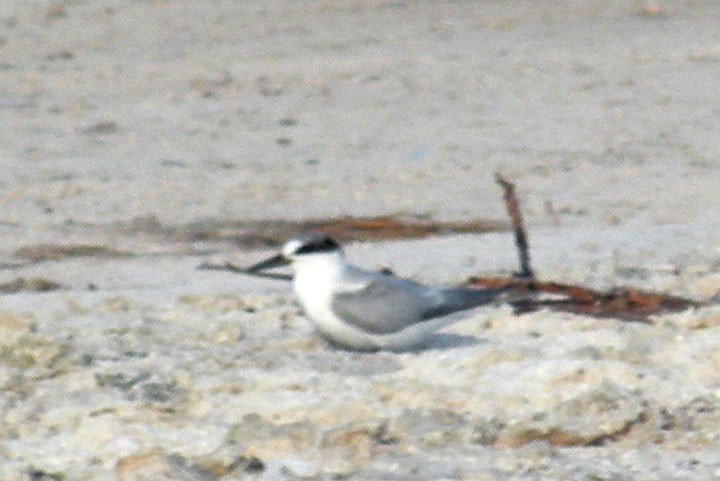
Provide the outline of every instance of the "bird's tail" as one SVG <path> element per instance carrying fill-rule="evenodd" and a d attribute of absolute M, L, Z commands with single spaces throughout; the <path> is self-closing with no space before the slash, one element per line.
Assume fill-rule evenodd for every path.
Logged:
<path fill-rule="evenodd" d="M 533 298 L 535 294 L 525 288 L 511 285 L 495 288 L 470 288 L 462 287 L 450 288 L 451 293 L 451 298 L 455 298 L 461 303 L 465 302 L 471 307 L 492 303 L 494 304 L 511 303 L 526 300 Z"/>
<path fill-rule="evenodd" d="M 462 311 L 489 304 L 498 304 L 518 302 L 531 299 L 534 295 L 525 289 L 523 289 L 513 286 L 506 286 L 498 288 L 476 288 L 452 287 L 443 289 L 440 296 L 440 302 L 422 316 L 426 319 L 441 316 L 454 312 Z"/>

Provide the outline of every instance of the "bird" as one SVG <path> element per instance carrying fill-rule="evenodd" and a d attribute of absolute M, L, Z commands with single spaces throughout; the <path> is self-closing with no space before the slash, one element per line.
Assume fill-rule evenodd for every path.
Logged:
<path fill-rule="evenodd" d="M 367 270 L 349 263 L 341 245 L 328 235 L 313 233 L 285 241 L 280 253 L 247 268 L 245 272 L 252 274 L 285 265 L 291 265 L 294 292 L 306 315 L 323 337 L 341 348 L 360 351 L 404 351 L 421 345 L 431 333 L 457 320 L 452 314 L 485 305 L 518 300 L 528 296 L 509 287 L 482 289 L 455 286 L 429 285 L 398 277 L 388 272 Z"/>

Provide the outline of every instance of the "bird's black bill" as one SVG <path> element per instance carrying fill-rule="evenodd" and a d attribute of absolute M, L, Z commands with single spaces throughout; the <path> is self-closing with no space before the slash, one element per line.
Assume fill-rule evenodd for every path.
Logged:
<path fill-rule="evenodd" d="M 198 269 L 209 270 L 221 270 L 250 275 L 257 277 L 269 278 L 272 279 L 290 281 L 294 278 L 292 275 L 280 273 L 262 272 L 250 272 L 246 269 L 235 265 L 231 263 L 227 262 L 223 264 L 217 264 L 205 263 L 198 266 Z"/>
<path fill-rule="evenodd" d="M 288 259 L 283 256 L 278 254 L 247 268 L 245 271 L 249 273 L 255 273 L 263 271 L 269 269 L 286 265 L 289 263 Z"/>

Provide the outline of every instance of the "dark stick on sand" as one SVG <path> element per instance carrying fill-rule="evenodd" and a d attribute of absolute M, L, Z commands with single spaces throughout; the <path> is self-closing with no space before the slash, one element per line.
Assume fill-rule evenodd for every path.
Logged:
<path fill-rule="evenodd" d="M 515 185 L 504 178 L 500 174 L 496 174 L 495 178 L 497 183 L 503 188 L 503 195 L 507 211 L 511 219 L 512 225 L 514 232 L 516 245 L 518 249 L 520 264 L 520 270 L 517 274 L 518 277 L 532 280 L 534 277 L 534 273 L 530 265 L 530 259 L 529 250 L 526 232 L 522 215 L 519 205 L 515 190 Z"/>

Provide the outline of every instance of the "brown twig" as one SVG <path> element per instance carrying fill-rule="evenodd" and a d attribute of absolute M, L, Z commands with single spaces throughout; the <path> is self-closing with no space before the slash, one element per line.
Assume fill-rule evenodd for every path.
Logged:
<path fill-rule="evenodd" d="M 500 278 L 496 277 L 472 278 L 469 282 L 471 286 L 481 288 L 496 288 L 509 286 L 522 291 L 550 294 L 558 297 L 550 299 L 537 298 L 515 303 L 516 312 L 534 311 L 544 307 L 552 310 L 639 322 L 652 323 L 652 315 L 669 311 L 676 311 L 700 305 L 699 303 L 685 298 L 629 288 L 616 288 L 606 292 L 599 291 L 579 286 L 536 280 L 530 261 L 528 240 L 514 184 L 503 178 L 500 174 L 496 174 L 496 181 L 503 189 L 506 208 L 511 220 L 520 262 L 520 272 L 513 278 Z"/>
<path fill-rule="evenodd" d="M 562 299 L 530 299 L 515 306 L 524 312 L 533 311 L 543 308 L 558 311 L 589 315 L 602 318 L 610 318 L 647 323 L 654 323 L 651 316 L 662 312 L 677 311 L 702 305 L 695 301 L 685 298 L 630 288 L 615 288 L 608 291 L 599 291 L 575 285 L 541 281 L 498 277 L 475 277 L 468 280 L 471 286 L 479 288 L 498 288 L 511 286 L 516 289 L 562 296 Z"/>
<path fill-rule="evenodd" d="M 526 279 L 534 279 L 534 272 L 530 264 L 530 257 L 527 236 L 522 215 L 516 193 L 514 184 L 505 179 L 498 173 L 495 177 L 496 181 L 503 189 L 503 196 L 505 203 L 506 209 L 511 220 L 515 236 L 515 240 L 519 255 L 520 269 L 517 276 Z"/>
<path fill-rule="evenodd" d="M 340 242 L 355 241 L 376 241 L 421 238 L 462 233 L 480 233 L 505 231 L 510 228 L 505 221 L 490 219 L 477 219 L 461 222 L 446 222 L 429 219 L 419 216 L 395 215 L 380 215 L 382 216 L 360 217 L 347 216 L 335 218 L 323 218 L 294 221 L 271 220 L 267 221 L 232 222 L 215 222 L 211 221 L 191 224 L 178 228 L 168 228 L 152 225 L 146 228 L 170 237 L 174 240 L 213 242 L 226 242 L 245 248 L 258 248 L 277 247 L 290 238 L 305 234 L 312 231 L 327 234 Z"/>

